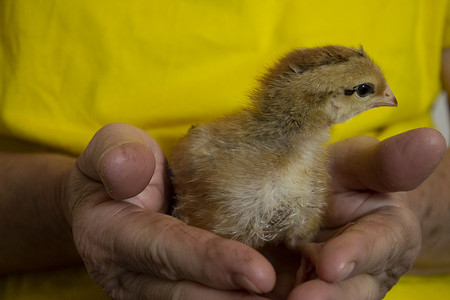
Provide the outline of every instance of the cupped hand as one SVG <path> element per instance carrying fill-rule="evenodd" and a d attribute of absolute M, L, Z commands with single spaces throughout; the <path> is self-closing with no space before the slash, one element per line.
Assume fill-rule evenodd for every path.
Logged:
<path fill-rule="evenodd" d="M 331 145 L 330 172 L 332 180 L 325 227 L 320 233 L 316 242 L 305 244 L 301 250 L 301 264 L 299 255 L 283 249 L 282 258 L 272 255 L 271 259 L 277 270 L 278 284 L 271 298 L 295 300 L 305 299 L 312 300 L 340 299 L 345 300 L 369 300 L 382 299 L 403 274 L 412 267 L 421 249 L 421 230 L 419 222 L 409 205 L 409 191 L 419 186 L 434 170 L 444 155 L 446 147 L 444 138 L 435 130 L 423 128 L 406 132 L 380 142 L 374 138 L 360 137 L 350 139 Z M 300 264 L 300 269 L 295 268 Z"/>
<path fill-rule="evenodd" d="M 93 138 L 73 169 L 66 185 L 66 217 L 72 227 L 75 243 L 91 277 L 104 289 L 107 295 L 116 299 L 262 299 L 254 293 L 263 293 L 271 290 L 275 282 L 274 270 L 268 261 L 256 251 L 240 243 L 224 239 L 206 231 L 188 226 L 176 219 L 165 214 L 168 209 L 168 176 L 167 163 L 161 150 L 155 141 L 143 131 L 129 125 L 116 123 L 105 126 Z"/>

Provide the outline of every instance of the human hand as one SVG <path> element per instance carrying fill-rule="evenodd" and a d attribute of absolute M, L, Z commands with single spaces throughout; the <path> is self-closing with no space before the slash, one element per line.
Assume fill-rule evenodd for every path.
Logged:
<path fill-rule="evenodd" d="M 413 264 L 418 256 L 421 246 L 421 230 L 419 222 L 409 206 L 409 193 L 400 191 L 410 191 L 419 186 L 434 170 L 443 156 L 446 148 L 445 141 L 437 131 L 430 129 L 417 129 L 396 136 L 381 142 L 370 137 L 357 137 L 331 145 L 330 172 L 332 179 L 331 187 L 332 193 L 328 203 L 328 214 L 326 218 L 326 227 L 319 235 L 317 243 L 307 243 L 302 249 L 301 267 L 297 272 L 297 283 L 294 282 L 296 268 L 300 263 L 300 255 L 283 249 L 283 255 L 274 256 L 272 252 L 271 259 L 277 270 L 277 278 L 284 280 L 284 284 L 278 280 L 276 289 L 271 295 L 273 299 L 318 299 L 322 300 L 331 299 L 355 300 L 368 299 L 382 299 L 386 293 Z"/>
<path fill-rule="evenodd" d="M 224 239 L 206 231 L 188 226 L 173 217 L 163 214 L 168 211 L 168 174 L 167 165 L 163 153 L 155 141 L 143 131 L 129 125 L 121 124 L 110 124 L 100 130 L 94 137 L 84 152 L 79 158 L 69 177 L 66 188 L 66 217 L 72 227 L 75 243 L 91 277 L 104 289 L 107 295 L 116 299 L 263 299 L 251 293 L 262 293 L 271 290 L 275 281 L 275 274 L 269 262 L 258 252 L 240 243 Z"/>

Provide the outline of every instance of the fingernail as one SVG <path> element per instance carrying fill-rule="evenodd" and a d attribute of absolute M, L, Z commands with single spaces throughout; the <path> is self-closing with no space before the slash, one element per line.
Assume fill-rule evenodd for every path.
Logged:
<path fill-rule="evenodd" d="M 234 283 L 248 291 L 253 292 L 258 294 L 262 294 L 262 291 L 253 284 L 245 275 L 241 274 L 234 274 L 232 278 L 233 278 Z"/>
<path fill-rule="evenodd" d="M 337 281 L 340 281 L 345 279 L 350 276 L 353 271 L 354 271 L 355 267 L 355 262 L 351 262 L 345 266 L 341 272 L 340 276 L 338 276 Z"/>

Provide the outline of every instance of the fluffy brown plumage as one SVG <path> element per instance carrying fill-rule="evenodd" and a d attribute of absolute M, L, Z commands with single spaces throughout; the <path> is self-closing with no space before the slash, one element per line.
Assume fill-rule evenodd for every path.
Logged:
<path fill-rule="evenodd" d="M 251 105 L 220 120 L 192 128 L 173 150 L 170 162 L 176 198 L 173 214 L 187 224 L 209 230 L 221 236 L 237 240 L 259 249 L 267 242 L 274 243 L 284 242 L 291 244 L 311 239 L 321 226 L 327 194 L 328 175 L 327 170 L 328 161 L 326 144 L 329 137 L 329 129 L 333 124 L 343 122 L 364 111 L 379 106 L 397 106 L 396 101 L 381 71 L 361 49 L 334 46 L 306 49 L 299 49 L 289 53 L 270 69 L 260 81 L 260 85 L 251 98 Z"/>

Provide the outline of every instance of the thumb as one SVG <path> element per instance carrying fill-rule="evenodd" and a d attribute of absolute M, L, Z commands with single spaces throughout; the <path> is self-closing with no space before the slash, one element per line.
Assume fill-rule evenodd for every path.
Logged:
<path fill-rule="evenodd" d="M 77 161 L 77 166 L 80 172 L 90 179 L 103 184 L 108 194 L 112 199 L 119 200 L 123 200 L 134 196 L 142 192 L 149 183 L 154 173 L 158 163 L 165 160 L 161 150 L 154 140 L 145 132 L 137 128 L 130 125 L 118 123 L 112 123 L 104 127 L 97 132 Z"/>
<path fill-rule="evenodd" d="M 412 190 L 421 184 L 434 170 L 438 165 L 446 151 L 446 141 L 438 131 L 428 128 L 421 128 L 408 131 L 380 142 L 374 138 L 361 136 L 336 143 L 331 146 L 330 173 L 333 179 L 332 186 L 336 191 L 357 190 L 370 190 L 380 192 L 391 192 Z"/>

